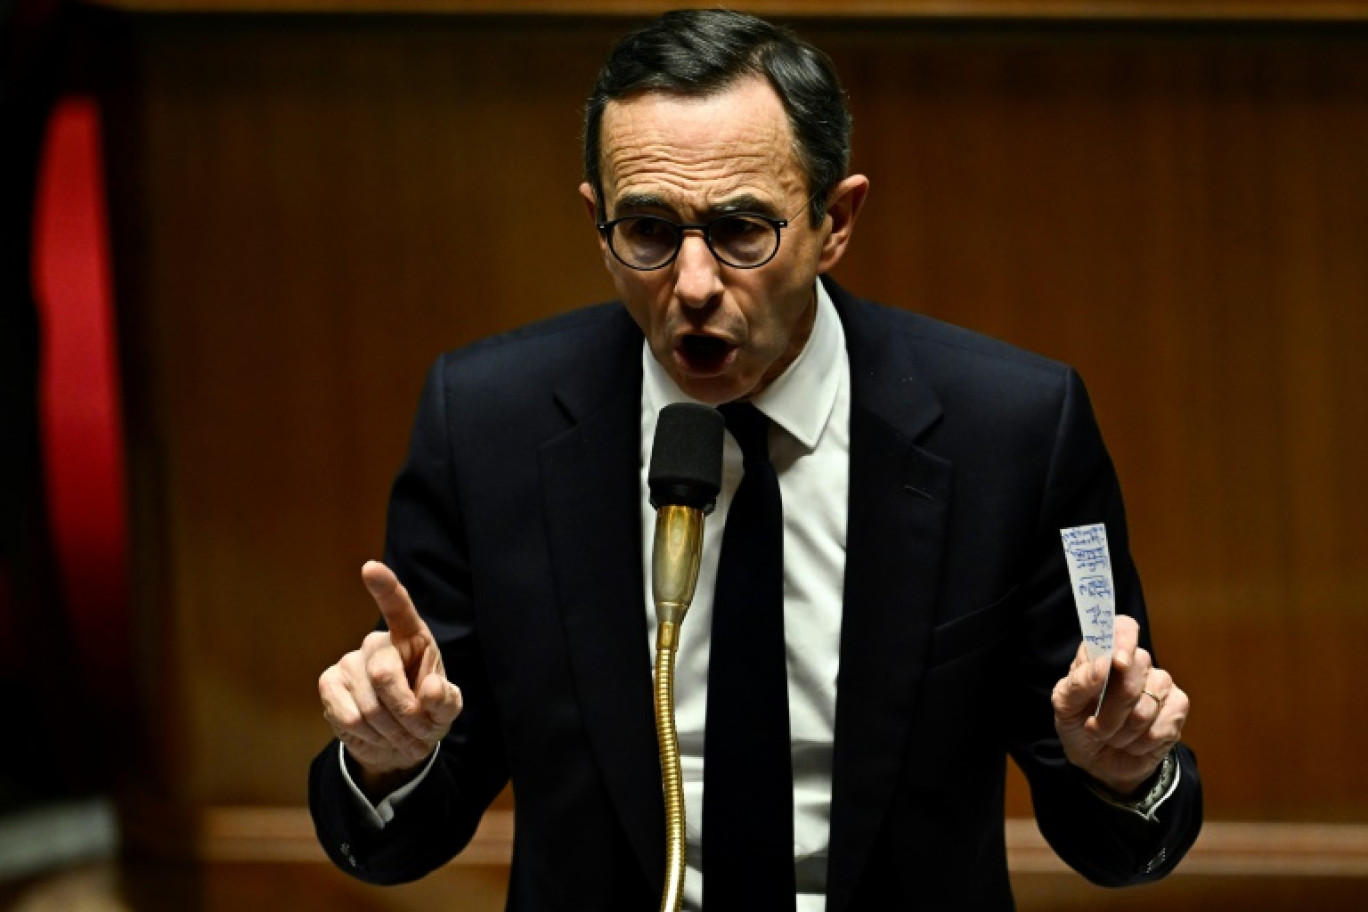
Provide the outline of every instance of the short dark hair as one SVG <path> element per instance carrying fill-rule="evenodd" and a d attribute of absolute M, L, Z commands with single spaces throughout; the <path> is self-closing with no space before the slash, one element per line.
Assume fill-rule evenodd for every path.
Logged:
<path fill-rule="evenodd" d="M 603 66 L 584 112 L 584 177 L 594 191 L 601 218 L 605 217 L 601 171 L 601 125 L 607 102 L 643 92 L 661 91 L 701 97 L 724 91 L 747 76 L 764 76 L 784 104 L 795 142 L 795 153 L 806 177 L 811 198 L 810 215 L 814 226 L 825 216 L 827 198 L 849 167 L 851 120 L 846 98 L 828 56 L 789 30 L 746 14 L 722 9 L 670 11 L 618 41 Z"/>

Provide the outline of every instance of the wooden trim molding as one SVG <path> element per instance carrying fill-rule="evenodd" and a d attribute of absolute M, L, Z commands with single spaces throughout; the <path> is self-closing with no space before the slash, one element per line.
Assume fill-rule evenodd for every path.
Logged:
<path fill-rule="evenodd" d="M 1368 825 L 1304 822 L 1267 823 L 1209 820 L 1189 856 L 1177 870 L 1177 874 L 1302 877 L 1315 876 L 1368 877 Z M 326 859 L 317 843 L 307 810 L 300 808 L 215 807 L 204 812 L 193 827 L 190 842 L 197 859 L 213 862 L 320 862 Z M 1031 818 L 1009 818 L 1006 828 L 1010 869 L 1020 873 L 1061 873 L 1068 870 L 1043 840 Z M 469 848 L 451 863 L 461 865 L 507 865 L 510 856 L 513 831 L 512 811 L 496 810 L 487 813 Z"/>
<path fill-rule="evenodd" d="M 970 19 L 1136 21 L 1165 21 L 1334 22 L 1368 21 L 1368 0 L 737 0 L 729 6 L 758 14 L 788 17 Z M 85 0 L 91 5 L 144 13 L 358 13 L 615 15 L 651 15 L 674 6 L 699 4 L 662 2 L 658 0 Z"/>

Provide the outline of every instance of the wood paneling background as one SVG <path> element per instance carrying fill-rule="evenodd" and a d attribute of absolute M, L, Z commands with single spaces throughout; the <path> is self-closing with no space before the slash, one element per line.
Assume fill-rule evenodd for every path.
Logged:
<path fill-rule="evenodd" d="M 1368 30 L 1358 26 L 806 19 L 801 30 L 835 56 L 856 110 L 856 164 L 874 184 L 852 251 L 836 276 L 859 293 L 965 324 L 1074 363 L 1088 382 L 1124 484 L 1162 659 L 1195 698 L 1189 738 L 1202 760 L 1210 819 L 1368 823 L 1361 772 L 1368 747 L 1357 672 L 1368 633 L 1368 485 L 1368 365 Z M 605 50 L 630 20 L 605 17 L 162 16 L 113 16 L 107 118 L 132 479 L 145 737 L 139 787 L 175 809 L 302 804 L 306 763 L 326 738 L 314 688 L 317 672 L 359 641 L 375 615 L 356 578 L 362 560 L 380 553 L 386 488 L 402 454 L 422 373 L 441 349 L 612 294 L 578 195 L 579 107 Z M 1028 814 L 1024 792 L 1014 789 L 1010 812 Z"/>
<path fill-rule="evenodd" d="M 832 36 L 859 115 L 858 158 L 875 183 L 858 242 L 842 270 L 870 294 L 992 332 L 1076 364 L 1087 379 L 1122 479 L 1163 660 L 1195 697 L 1190 739 L 1210 771 L 1209 812 L 1215 817 L 1366 819 L 1368 799 L 1358 777 L 1368 740 L 1351 675 L 1357 643 L 1368 629 L 1368 535 L 1355 527 L 1368 505 L 1368 489 L 1355 470 L 1368 453 L 1368 373 L 1359 347 L 1368 339 L 1368 66 L 1368 46 L 1359 36 L 1198 33 L 919 36 L 898 29 L 878 37 Z"/>
<path fill-rule="evenodd" d="M 1070 19 L 1109 20 L 1132 22 L 1140 20 L 1233 21 L 1335 22 L 1368 19 L 1368 0 L 739 0 L 730 6 L 767 16 L 910 17 L 933 19 L 987 18 L 1060 21 Z M 499 13 L 569 13 L 649 15 L 674 6 L 703 6 L 707 3 L 675 3 L 670 0 L 87 0 L 96 5 L 132 11 L 189 12 L 379 12 L 480 14 Z"/>

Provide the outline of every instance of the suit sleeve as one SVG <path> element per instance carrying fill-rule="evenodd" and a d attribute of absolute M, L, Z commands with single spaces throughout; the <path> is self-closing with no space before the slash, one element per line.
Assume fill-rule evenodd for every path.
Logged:
<path fill-rule="evenodd" d="M 1176 747 L 1180 776 L 1177 790 L 1156 810 L 1153 821 L 1104 801 L 1089 788 L 1086 775 L 1066 761 L 1054 728 L 1050 695 L 1056 681 L 1066 673 L 1079 644 L 1080 634 L 1058 530 L 1104 520 L 1111 552 L 1118 613 L 1134 616 L 1141 628 L 1141 645 L 1153 653 L 1145 602 L 1129 548 L 1125 514 L 1116 473 L 1106 451 L 1082 382 L 1071 370 L 1066 372 L 1055 438 L 1030 565 L 1036 568 L 1029 583 L 1021 634 L 1024 644 L 1016 679 L 1027 683 L 1021 692 L 1021 704 L 1013 708 L 1012 755 L 1029 780 L 1038 825 L 1046 840 L 1065 862 L 1093 882 L 1106 886 L 1120 886 L 1156 880 L 1170 872 L 1196 840 L 1202 821 L 1202 790 L 1195 757 L 1186 744 Z"/>
<path fill-rule="evenodd" d="M 499 726 L 479 644 L 456 457 L 459 448 L 449 416 L 450 401 L 441 360 L 429 374 L 418 409 L 408 456 L 392 487 L 387 524 L 386 561 L 406 587 L 440 645 L 449 678 L 461 688 L 465 705 L 428 775 L 397 809 L 394 819 L 381 830 L 366 819 L 342 777 L 335 740 L 313 761 L 309 781 L 310 806 L 320 843 L 334 863 L 348 873 L 371 883 L 399 883 L 417 879 L 448 861 L 469 843 L 486 808 L 509 779 Z"/>

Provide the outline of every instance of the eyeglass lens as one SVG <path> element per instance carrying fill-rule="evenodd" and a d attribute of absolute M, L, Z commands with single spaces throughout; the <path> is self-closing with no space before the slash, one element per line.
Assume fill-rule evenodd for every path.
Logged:
<path fill-rule="evenodd" d="M 775 254 L 779 241 L 779 230 L 774 224 L 757 218 L 739 215 L 720 218 L 708 224 L 705 229 L 705 238 L 714 254 L 728 265 L 743 267 L 760 265 Z M 681 228 L 666 220 L 651 216 L 627 217 L 615 224 L 611 240 L 614 252 L 630 265 L 642 268 L 659 267 L 674 257 L 682 242 Z"/>

